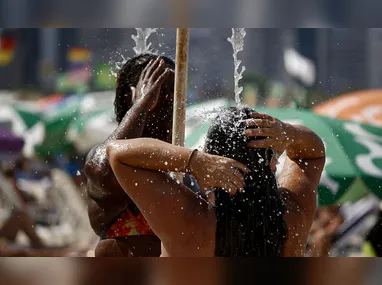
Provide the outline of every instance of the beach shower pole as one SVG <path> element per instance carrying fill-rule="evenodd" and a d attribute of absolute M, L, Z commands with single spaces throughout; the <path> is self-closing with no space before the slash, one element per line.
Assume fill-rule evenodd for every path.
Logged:
<path fill-rule="evenodd" d="M 173 122 L 172 143 L 179 146 L 184 146 L 185 136 L 186 103 L 187 91 L 188 67 L 188 56 L 189 34 L 189 29 L 181 28 L 177 28 L 176 41 L 175 77 L 174 96 Z"/>

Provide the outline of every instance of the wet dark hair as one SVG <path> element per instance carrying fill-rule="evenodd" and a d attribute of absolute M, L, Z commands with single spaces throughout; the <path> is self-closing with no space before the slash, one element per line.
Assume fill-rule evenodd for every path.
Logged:
<path fill-rule="evenodd" d="M 216 189 L 216 246 L 215 255 L 222 257 L 273 257 L 282 256 L 287 236 L 287 228 L 284 219 L 285 207 L 281 199 L 274 174 L 269 166 L 273 153 L 271 149 L 254 149 L 247 146 L 248 138 L 243 135 L 245 124 L 242 120 L 248 118 L 252 110 L 248 108 L 229 108 L 221 112 L 211 125 L 207 137 L 205 149 L 207 153 L 218 155 L 234 159 L 244 164 L 251 169 L 251 173 L 245 175 L 245 185 L 244 192 L 239 192 L 233 197 L 221 189 Z"/>
<path fill-rule="evenodd" d="M 116 120 L 119 124 L 122 120 L 127 112 L 132 106 L 132 98 L 131 87 L 135 87 L 138 83 L 141 74 L 143 70 L 152 59 L 156 59 L 158 55 L 148 53 L 144 53 L 136 56 L 127 60 L 119 71 L 117 79 L 116 95 L 114 105 Z M 173 60 L 164 56 L 160 56 L 171 69 L 175 69 L 175 64 Z"/>

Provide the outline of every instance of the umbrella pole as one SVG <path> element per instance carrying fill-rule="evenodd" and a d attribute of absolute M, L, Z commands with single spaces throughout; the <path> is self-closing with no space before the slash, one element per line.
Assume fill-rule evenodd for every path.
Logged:
<path fill-rule="evenodd" d="M 184 146 L 185 135 L 186 103 L 187 89 L 188 67 L 188 53 L 189 33 L 189 29 L 184 29 L 178 28 L 176 38 L 176 58 L 175 62 L 176 66 L 175 71 L 174 102 L 173 117 L 173 121 L 172 144 L 179 146 Z"/>

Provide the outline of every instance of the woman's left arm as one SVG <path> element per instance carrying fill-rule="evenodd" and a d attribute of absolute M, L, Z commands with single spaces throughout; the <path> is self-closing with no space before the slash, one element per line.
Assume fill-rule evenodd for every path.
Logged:
<path fill-rule="evenodd" d="M 156 139 L 146 138 L 136 138 L 138 139 L 120 140 L 111 141 L 107 146 L 107 154 L 109 162 L 125 164 L 136 168 L 140 168 L 148 170 L 185 172 L 192 150 L 190 149 L 177 146 Z"/>
<path fill-rule="evenodd" d="M 160 140 L 148 138 L 137 138 L 139 139 L 121 140 L 110 142 L 107 147 L 107 154 L 110 163 L 114 165 L 118 163 L 135 168 L 164 172 L 179 172 L 183 173 L 189 170 L 197 180 L 202 189 L 206 190 L 214 188 L 222 188 L 234 194 L 239 190 L 244 188 L 244 178 L 242 173 L 250 171 L 246 166 L 232 159 L 209 154 L 201 152 L 195 152 L 190 149 L 170 144 Z"/>
<path fill-rule="evenodd" d="M 208 205 L 196 197 L 194 193 L 180 183 L 170 178 L 166 171 L 185 171 L 191 153 L 190 149 L 180 147 L 158 140 L 147 138 L 133 139 L 110 142 L 107 147 L 107 153 L 110 164 L 120 185 L 138 207 L 154 232 L 168 248 L 177 247 L 177 253 L 188 249 L 184 245 L 192 240 L 194 245 L 201 249 L 200 254 L 205 246 L 206 240 L 201 240 L 195 245 L 195 234 L 198 230 L 211 228 L 211 221 L 214 217 L 212 211 L 208 211 Z M 205 185 L 212 185 L 212 187 L 230 185 L 236 189 L 240 187 L 240 181 L 234 167 L 245 169 L 243 165 L 231 159 L 218 157 L 203 153 L 197 153 L 191 160 L 190 168 L 192 173 L 196 173 Z M 238 185 L 229 184 L 233 178 Z M 189 255 L 186 251 L 183 255 Z"/>

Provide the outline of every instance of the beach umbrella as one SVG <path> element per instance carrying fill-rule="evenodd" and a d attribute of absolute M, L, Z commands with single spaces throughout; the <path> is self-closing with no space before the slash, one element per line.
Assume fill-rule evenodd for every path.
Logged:
<path fill-rule="evenodd" d="M 49 156 L 64 153 L 71 150 L 71 145 L 65 140 L 66 131 L 71 122 L 80 114 L 81 98 L 78 96 L 71 96 L 55 104 L 54 104 L 46 110 L 41 121 L 44 131 L 43 138 L 40 143 L 35 145 L 35 150 L 38 155 L 43 156 Z"/>
<path fill-rule="evenodd" d="M 102 111 L 113 109 L 112 105 L 114 98 L 114 92 L 100 92 L 98 93 L 92 93 L 84 95 L 78 95 L 68 96 L 56 104 L 54 104 L 46 110 L 41 121 L 44 127 L 44 134 L 42 142 L 36 145 L 35 149 L 38 155 L 43 156 L 48 156 L 66 153 L 74 149 L 73 140 L 68 140 L 68 135 L 70 127 L 76 124 L 77 120 L 81 122 L 86 118 Z"/>
<path fill-rule="evenodd" d="M 66 137 L 67 141 L 74 145 L 77 151 L 81 153 L 86 153 L 90 151 L 94 146 L 103 142 L 111 135 L 116 128 L 117 124 L 114 113 L 113 108 L 108 108 L 108 109 L 92 112 L 81 116 L 70 124 Z"/>
<path fill-rule="evenodd" d="M 23 154 L 27 157 L 33 156 L 34 151 L 34 145 L 40 142 L 42 138 L 42 127 L 39 122 L 40 122 L 43 116 L 43 112 L 38 108 L 32 104 L 26 103 L 19 102 L 6 105 L 0 106 L 0 124 L 7 127 L 17 136 L 22 137 L 24 141 Z"/>
<path fill-rule="evenodd" d="M 42 119 L 43 113 L 39 109 L 32 105 L 17 103 L 18 104 L 13 104 L 2 106 L 0 106 L 0 124 L 6 125 L 16 134 L 22 136 L 25 132 L 27 130 L 31 128 L 35 125 Z"/>
<path fill-rule="evenodd" d="M 322 175 L 318 191 L 320 205 L 328 205 L 341 202 L 358 200 L 371 191 L 382 199 L 382 129 L 350 121 L 345 121 L 323 117 L 307 111 L 301 111 L 294 109 L 285 108 L 279 109 L 273 109 L 257 108 L 257 111 L 266 113 L 293 124 L 300 124 L 309 127 L 319 135 L 323 140 L 325 144 L 327 157 L 325 168 Z M 196 147 L 204 144 L 204 139 L 209 126 L 209 121 L 203 121 L 195 131 L 189 134 L 186 138 L 186 146 L 191 147 Z M 285 160 L 285 153 L 280 159 L 280 163 L 277 174 L 278 176 Z"/>
<path fill-rule="evenodd" d="M 329 100 L 313 108 L 313 111 L 318 114 L 335 118 L 357 121 L 366 124 L 374 125 L 382 128 L 382 89 L 376 89 L 374 90 L 364 90 L 345 94 Z"/>

